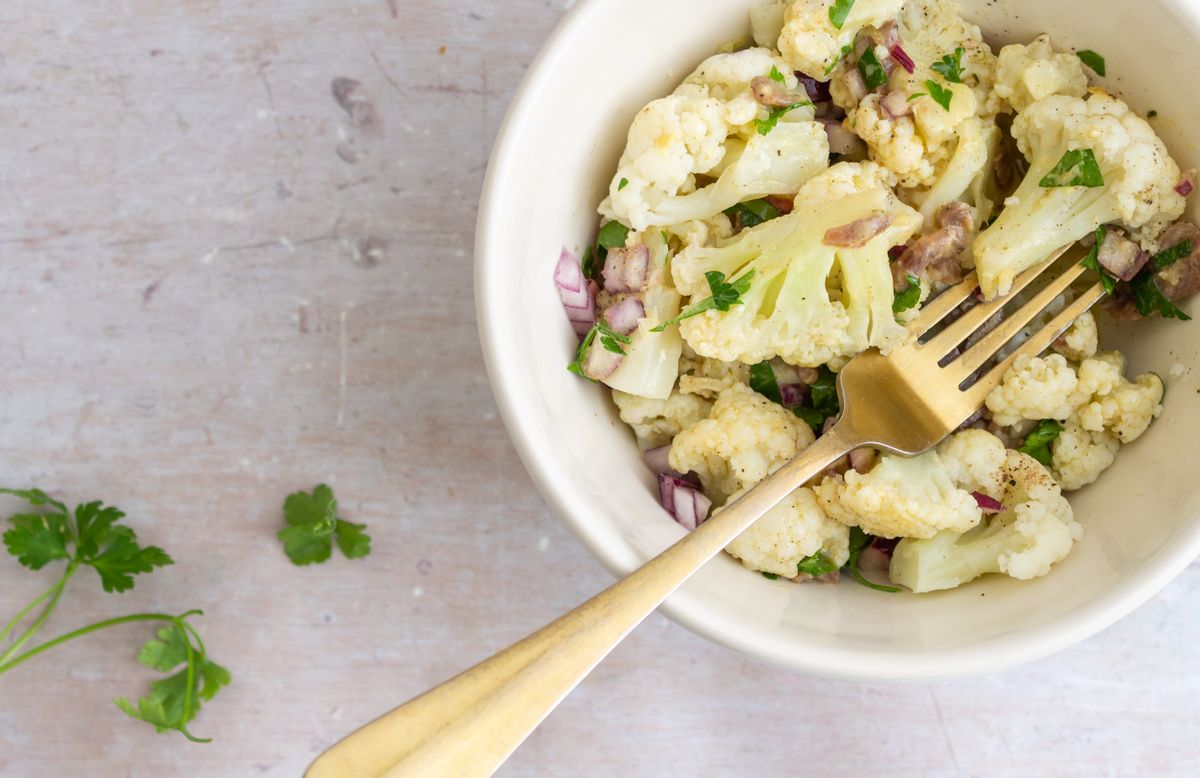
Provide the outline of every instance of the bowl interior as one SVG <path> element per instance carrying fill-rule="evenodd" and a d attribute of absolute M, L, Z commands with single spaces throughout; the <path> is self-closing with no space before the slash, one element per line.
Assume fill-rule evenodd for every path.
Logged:
<path fill-rule="evenodd" d="M 595 204 L 602 198 L 635 112 L 649 100 L 668 93 L 699 61 L 745 29 L 748 3 L 725 0 L 584 0 L 564 21 L 532 67 L 501 132 L 488 176 L 477 237 L 477 300 L 482 341 L 501 412 L 529 471 L 547 500 L 610 571 L 625 573 L 669 545 L 684 533 L 659 506 L 652 477 L 642 465 L 632 434 L 620 423 L 604 388 L 583 381 L 564 370 L 576 343 L 557 300 L 550 276 L 561 245 L 581 251 L 595 230 Z M 1189 476 L 1189 440 L 1199 421 L 1197 324 L 1149 322 L 1107 333 L 1106 346 L 1125 349 L 1133 370 L 1155 369 L 1169 382 L 1164 415 L 1096 485 L 1074 495 L 1071 502 L 1087 533 L 1070 556 L 1046 578 L 1024 583 L 993 576 L 953 591 L 923 596 L 881 594 L 855 585 L 803 586 L 765 580 L 724 555 L 712 562 L 663 606 L 673 617 L 706 636 L 758 657 L 818 674 L 863 680 L 943 677 L 994 669 L 1054 651 L 1105 627 L 1157 591 L 1200 551 L 1200 493 Z M 1163 0 L 1135 4 L 1065 0 L 1056 3 L 977 0 L 965 3 L 965 16 L 981 26 L 994 45 L 1050 33 L 1057 47 L 1094 48 L 1107 58 L 1107 87 L 1141 110 L 1157 109 L 1156 126 L 1182 168 L 1200 164 L 1191 128 L 1200 99 L 1200 81 L 1171 74 L 1169 63 L 1186 63 L 1196 44 L 1200 12 Z"/>

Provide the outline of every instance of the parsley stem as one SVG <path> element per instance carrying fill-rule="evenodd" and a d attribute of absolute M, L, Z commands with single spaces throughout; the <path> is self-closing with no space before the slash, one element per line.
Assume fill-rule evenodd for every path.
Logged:
<path fill-rule="evenodd" d="M 0 676 L 26 661 L 50 649 L 74 639 L 106 628 L 128 623 L 147 621 L 164 621 L 178 624 L 181 617 L 160 613 L 140 613 L 101 621 L 72 631 L 59 636 L 23 653 L 0 665 Z"/>
<path fill-rule="evenodd" d="M 78 562 L 73 560 L 67 567 L 62 577 L 48 592 L 50 599 L 37 618 L 0 656 L 0 673 L 5 667 L 5 663 L 21 649 L 44 625 L 57 606 L 58 602 L 67 583 L 78 567 Z M 23 610 L 21 617 L 28 612 Z"/>
<path fill-rule="evenodd" d="M 52 595 L 62 587 L 62 581 L 61 579 L 39 596 L 32 601 L 23 609 L 9 622 L 0 631 L 0 641 L 4 640 L 40 603 Z"/>

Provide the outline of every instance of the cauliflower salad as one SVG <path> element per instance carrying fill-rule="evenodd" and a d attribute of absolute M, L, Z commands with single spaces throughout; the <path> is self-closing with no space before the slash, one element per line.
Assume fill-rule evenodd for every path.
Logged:
<path fill-rule="evenodd" d="M 662 506 L 683 527 L 693 529 L 813 443 L 840 414 L 835 375 L 851 358 L 872 347 L 886 353 L 911 335 L 907 325 L 927 301 L 974 270 L 981 300 L 1008 294 L 1016 276 L 1065 245 L 1083 243 L 1088 286 L 1099 281 L 1109 295 L 1096 314 L 1083 313 L 1044 355 L 1018 358 L 975 416 L 933 450 L 911 459 L 860 448 L 793 493 L 729 545 L 726 552 L 769 579 L 835 581 L 841 571 L 873 589 L 922 593 L 955 587 L 989 573 L 1025 580 L 1046 575 L 1085 533 L 1065 494 L 1094 483 L 1161 413 L 1165 385 L 1157 374 L 1131 375 L 1120 352 L 1101 350 L 1097 319 L 1190 318 L 1178 305 L 1200 290 L 1200 229 L 1182 218 L 1196 172 L 1181 170 L 1154 130 L 1154 110 L 1142 116 L 1091 80 L 1105 74 L 1105 59 L 1096 51 L 1058 49 L 1047 36 L 994 50 L 951 0 L 793 0 L 752 6 L 749 37 L 702 62 L 672 93 L 638 111 L 600 212 L 598 236 L 581 258 L 564 248 L 553 280 L 581 344 L 569 370 L 606 386 L 659 481 Z M 1054 314 L 1073 299 L 1070 289 L 1051 307 Z"/>

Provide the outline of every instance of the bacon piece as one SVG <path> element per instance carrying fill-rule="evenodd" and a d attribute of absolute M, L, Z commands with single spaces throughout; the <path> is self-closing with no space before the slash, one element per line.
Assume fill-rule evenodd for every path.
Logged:
<path fill-rule="evenodd" d="M 942 207 L 937 214 L 937 229 L 911 243 L 892 265 L 894 284 L 896 291 L 902 291 L 908 287 L 907 275 L 929 278 L 936 282 L 950 284 L 961 280 L 963 272 L 957 258 L 965 248 L 975 224 L 970 206 L 960 202 L 952 202 Z"/>

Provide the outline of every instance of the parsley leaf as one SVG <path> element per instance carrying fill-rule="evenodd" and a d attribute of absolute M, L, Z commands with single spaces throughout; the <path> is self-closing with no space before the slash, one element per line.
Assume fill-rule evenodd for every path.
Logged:
<path fill-rule="evenodd" d="M 586 279 L 594 279 L 598 273 L 598 268 L 595 261 L 596 255 L 595 249 L 589 245 L 585 250 L 581 259 L 581 269 L 582 273 Z"/>
<path fill-rule="evenodd" d="M 894 313 L 899 313 L 912 308 L 919 304 L 922 289 L 919 278 L 911 273 L 905 276 L 908 286 L 905 290 L 896 295 L 893 304 L 893 309 Z"/>
<path fill-rule="evenodd" d="M 835 0 L 828 10 L 829 18 L 834 27 L 839 30 L 842 28 L 854 4 L 854 0 Z"/>
<path fill-rule="evenodd" d="M 733 282 L 725 283 L 725 274 L 719 271 L 709 271 L 704 273 L 711 292 L 711 296 L 688 306 L 676 317 L 652 329 L 655 332 L 665 331 L 666 327 L 709 310 L 728 311 L 733 305 L 742 303 L 740 296 L 749 290 L 755 271 L 751 270 Z"/>
<path fill-rule="evenodd" d="M 902 591 L 899 587 L 877 584 L 865 578 L 859 567 L 859 559 L 863 551 L 871 544 L 873 537 L 864 532 L 860 527 L 850 527 L 849 546 L 850 554 L 846 566 L 852 577 L 863 586 L 879 591 L 891 593 L 896 593 Z"/>
<path fill-rule="evenodd" d="M 838 569 L 837 565 L 832 562 L 824 553 L 817 552 L 801 560 L 798 564 L 798 574 L 807 574 L 815 578 L 831 573 Z"/>
<path fill-rule="evenodd" d="M 933 80 L 927 80 L 925 84 L 928 90 L 928 95 L 948 112 L 954 95 L 951 89 L 943 87 Z"/>
<path fill-rule="evenodd" d="M 3 534 L 3 541 L 8 551 L 20 564 L 33 570 L 39 570 L 51 561 L 68 558 L 66 528 L 66 519 L 62 514 L 53 513 L 49 514 L 20 514 L 10 517 L 9 521 L 13 526 Z"/>
<path fill-rule="evenodd" d="M 1050 446 L 1059 436 L 1063 429 L 1062 425 L 1054 420 L 1041 420 L 1029 434 L 1018 450 L 1029 455 L 1047 467 L 1053 466 L 1052 455 Z"/>
<path fill-rule="evenodd" d="M 1092 188 L 1104 186 L 1104 180 L 1092 149 L 1068 150 L 1053 169 L 1039 181 L 1039 186 L 1045 188 L 1080 186 Z"/>
<path fill-rule="evenodd" d="M 631 344 L 631 337 L 618 333 L 610 328 L 602 319 L 596 323 L 595 327 L 598 331 L 601 337 L 601 343 L 604 348 L 612 353 L 624 356 L 626 353 L 621 344 Z"/>
<path fill-rule="evenodd" d="M 781 213 L 765 199 L 755 199 L 736 204 L 723 212 L 731 219 L 736 219 L 742 228 L 749 228 L 779 217 Z"/>
<path fill-rule="evenodd" d="M 596 326 L 593 326 L 581 342 L 577 350 L 575 360 L 566 367 L 569 371 L 589 380 L 594 380 L 585 374 L 583 365 L 589 350 L 596 336 L 598 330 Z"/>
<path fill-rule="evenodd" d="M 853 48 L 849 44 L 842 46 L 840 53 L 828 67 L 824 70 L 824 75 L 828 76 L 834 71 L 841 60 L 845 58 Z"/>
<path fill-rule="evenodd" d="M 152 639 L 145 644 L 138 656 L 139 663 L 166 673 L 183 664 L 187 665 L 169 677 L 153 682 L 147 695 L 139 699 L 136 706 L 124 697 L 113 701 L 128 716 L 152 724 L 159 733 L 175 729 L 197 743 L 209 740 L 195 737 L 187 729 L 187 724 L 193 720 L 200 710 L 202 702 L 211 700 L 219 690 L 231 682 L 231 675 L 227 669 L 209 660 L 201 645 L 193 645 L 189 627 L 181 616 L 174 625 L 158 630 L 158 639 Z"/>
<path fill-rule="evenodd" d="M 1100 282 L 1106 295 L 1111 296 L 1115 291 L 1117 281 L 1098 263 L 1098 254 L 1106 235 L 1106 227 L 1102 224 L 1095 233 L 1095 241 L 1092 247 L 1080 264 L 1085 267 L 1097 271 L 1100 275 Z"/>
<path fill-rule="evenodd" d="M 1079 59 L 1101 77 L 1106 76 L 1106 67 L 1105 58 L 1094 50 L 1084 49 L 1076 52 Z"/>
<path fill-rule="evenodd" d="M 760 571 L 763 577 L 769 580 L 777 580 L 779 577 L 779 575 L 763 571 Z"/>
<path fill-rule="evenodd" d="M 629 179 L 622 177 L 618 184 L 618 191 L 620 191 L 627 187 L 629 183 Z"/>
<path fill-rule="evenodd" d="M 840 405 L 836 388 L 836 375 L 826 366 L 820 366 L 818 378 L 809 388 L 807 404 L 791 408 L 793 413 L 811 426 L 816 434 L 820 434 L 826 419 L 838 416 L 840 412 Z"/>
<path fill-rule="evenodd" d="M 1178 261 L 1191 255 L 1193 248 L 1193 244 L 1192 240 L 1188 239 L 1179 243 L 1156 254 L 1150 259 L 1155 269 L 1162 269 Z"/>
<path fill-rule="evenodd" d="M 765 360 L 752 366 L 750 371 L 749 384 L 752 389 L 767 398 L 778 404 L 782 404 L 782 395 L 773 369 L 769 361 Z"/>
<path fill-rule="evenodd" d="M 777 66 L 773 65 L 771 70 L 769 74 L 769 78 L 778 83 L 785 83 L 785 78 L 783 74 L 778 70 Z"/>
<path fill-rule="evenodd" d="M 962 83 L 962 58 L 965 52 L 964 47 L 957 47 L 952 54 L 948 54 L 944 56 L 937 62 L 931 65 L 932 69 L 943 76 L 948 81 L 954 83 Z"/>
<path fill-rule="evenodd" d="M 858 68 L 868 91 L 872 91 L 887 82 L 887 74 L 874 52 L 873 48 L 868 47 L 861 56 L 858 63 Z"/>
<path fill-rule="evenodd" d="M 339 547 L 348 558 L 360 558 L 370 553 L 370 538 L 364 531 L 365 525 L 353 524 L 337 517 L 338 504 L 333 492 L 327 485 L 319 484 L 311 494 L 301 491 L 289 495 L 284 502 L 283 511 L 287 526 L 278 532 L 277 537 L 284 543 L 284 551 L 294 564 L 301 565 L 324 562 L 331 557 L 333 542 L 337 539 Z M 347 552 L 347 548 L 353 549 L 354 554 Z"/>
<path fill-rule="evenodd" d="M 767 135 L 775 128 L 782 117 L 789 112 L 797 108 L 812 105 L 811 101 L 804 100 L 782 107 L 778 107 L 769 109 L 767 118 L 755 120 L 756 129 L 759 135 Z"/>
<path fill-rule="evenodd" d="M 1136 308 L 1140 315 L 1144 317 L 1148 316 L 1157 311 L 1163 319 L 1175 318 L 1186 322 L 1192 318 L 1182 311 L 1163 295 L 1157 285 L 1154 273 L 1147 271 L 1138 275 L 1131 284 Z"/>
<path fill-rule="evenodd" d="M 1147 114 L 1147 119 L 1152 119 L 1157 117 L 1158 113 L 1156 110 L 1150 110 Z"/>
<path fill-rule="evenodd" d="M 597 245 L 606 250 L 625 246 L 629 228 L 617 221 L 610 221 L 603 226 L 598 233 Z"/>

